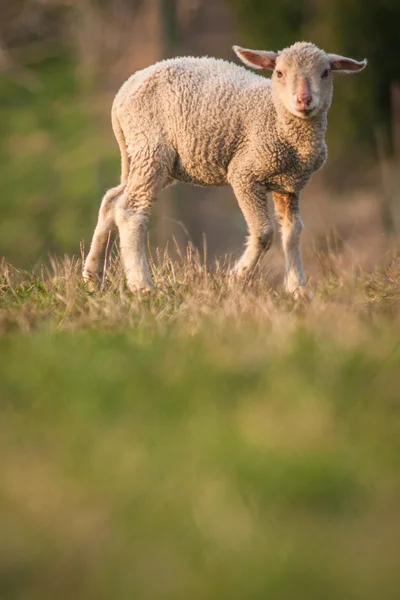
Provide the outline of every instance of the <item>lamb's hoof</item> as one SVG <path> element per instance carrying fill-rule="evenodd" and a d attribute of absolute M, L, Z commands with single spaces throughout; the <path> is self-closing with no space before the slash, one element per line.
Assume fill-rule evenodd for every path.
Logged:
<path fill-rule="evenodd" d="M 153 291 L 153 287 L 152 284 L 138 284 L 128 283 L 129 290 L 134 294 L 137 295 L 147 296 Z"/>
<path fill-rule="evenodd" d="M 304 303 L 311 303 L 313 298 L 313 296 L 312 292 L 308 289 L 304 287 L 298 287 L 293 293 L 294 298 L 298 301 Z"/>
<path fill-rule="evenodd" d="M 101 285 L 103 278 L 103 274 L 101 273 L 96 273 L 96 274 L 85 269 L 82 274 L 84 281 L 85 284 L 88 290 L 92 292 L 98 290 Z"/>
<path fill-rule="evenodd" d="M 229 274 L 232 278 L 238 280 L 242 280 L 249 276 L 250 272 L 247 268 L 239 265 L 236 265 L 230 270 Z"/>

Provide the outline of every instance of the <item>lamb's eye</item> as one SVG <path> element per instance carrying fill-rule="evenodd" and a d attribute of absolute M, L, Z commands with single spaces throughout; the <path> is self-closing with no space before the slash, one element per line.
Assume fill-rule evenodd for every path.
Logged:
<path fill-rule="evenodd" d="M 278 70 L 277 69 L 276 74 L 278 78 L 282 78 L 283 76 L 283 75 L 282 71 Z"/>
<path fill-rule="evenodd" d="M 321 77 L 324 78 L 328 77 L 329 73 L 329 69 L 325 69 L 324 72 L 323 72 Z"/>

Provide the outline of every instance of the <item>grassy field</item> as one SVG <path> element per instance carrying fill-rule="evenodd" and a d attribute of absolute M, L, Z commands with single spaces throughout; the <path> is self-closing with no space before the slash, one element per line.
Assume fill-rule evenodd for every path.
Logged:
<path fill-rule="evenodd" d="M 178 262 L 155 256 L 156 293 L 136 298 L 125 289 L 117 259 L 101 292 L 89 293 L 81 281 L 79 260 L 54 260 L 51 268 L 26 274 L 3 263 L 0 276 L 0 600 L 96 599 L 141 600 L 398 600 L 400 579 L 400 258 L 386 258 L 372 273 L 336 265 L 334 256 L 324 257 L 324 276 L 314 284 L 314 302 L 309 306 L 298 305 L 278 287 L 270 287 L 262 277 L 249 284 L 233 283 L 218 265 L 213 271 L 203 267 L 192 251 Z"/>

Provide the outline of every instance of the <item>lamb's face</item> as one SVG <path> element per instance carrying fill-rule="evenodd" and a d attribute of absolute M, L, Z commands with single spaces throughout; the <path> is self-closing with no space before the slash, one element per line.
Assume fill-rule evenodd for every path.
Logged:
<path fill-rule="evenodd" d="M 312 118 L 320 112 L 328 110 L 331 104 L 333 89 L 332 72 L 355 73 L 365 68 L 367 61 L 358 61 L 334 54 L 328 54 L 311 43 L 305 42 L 298 42 L 278 53 L 274 52 L 249 50 L 234 46 L 234 51 L 245 64 L 253 68 L 272 70 L 272 88 L 275 105 L 283 106 L 288 112 L 297 117 L 304 119 Z"/>
<path fill-rule="evenodd" d="M 313 117 L 322 110 L 328 110 L 332 99 L 333 87 L 331 67 L 328 56 L 323 51 L 308 45 L 302 48 L 291 47 L 277 56 L 276 62 L 272 77 L 272 86 L 275 102 L 281 102 L 290 113 L 298 117 L 305 119 Z"/>

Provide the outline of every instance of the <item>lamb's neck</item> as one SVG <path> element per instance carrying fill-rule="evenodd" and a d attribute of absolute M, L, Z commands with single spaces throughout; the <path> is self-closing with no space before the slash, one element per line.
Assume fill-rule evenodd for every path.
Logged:
<path fill-rule="evenodd" d="M 281 136 L 290 144 L 297 147 L 300 154 L 309 154 L 319 150 L 325 142 L 325 138 L 327 125 L 327 111 L 322 111 L 316 115 L 307 119 L 304 119 L 294 116 L 283 107 L 277 111 L 277 125 Z"/>

